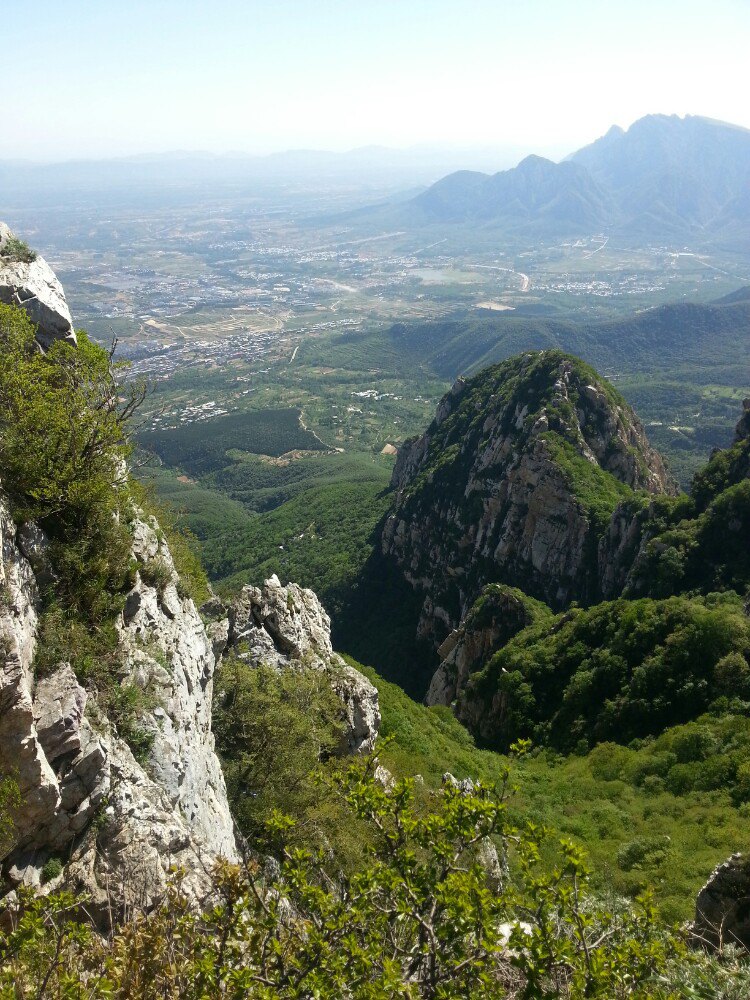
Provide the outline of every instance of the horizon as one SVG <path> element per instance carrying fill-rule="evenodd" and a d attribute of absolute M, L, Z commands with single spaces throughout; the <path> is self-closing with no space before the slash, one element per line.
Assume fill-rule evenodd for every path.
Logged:
<path fill-rule="evenodd" d="M 41 0 L 9 27 L 4 79 L 8 125 L 0 159 L 48 163 L 162 155 L 177 151 L 225 155 L 260 156 L 297 150 L 343 152 L 372 146 L 403 150 L 424 146 L 569 152 L 606 133 L 614 122 L 624 126 L 650 113 L 693 114 L 750 128 L 750 114 L 745 101 L 745 39 L 750 31 L 750 7 L 739 0 L 716 0 L 708 14 L 697 0 L 600 4 L 582 0 L 573 8 L 556 0 L 533 0 L 519 8 L 500 9 L 490 0 L 472 0 L 460 16 L 451 0 L 363 1 L 355 6 L 336 0 L 323 0 L 313 7 L 302 0 L 281 0 L 270 8 L 259 1 L 220 0 L 195 5 L 187 14 L 179 0 L 133 0 L 127 5 L 56 4 Z"/>
<path fill-rule="evenodd" d="M 606 130 L 575 147 L 540 151 L 530 148 L 523 151 L 518 146 L 489 144 L 481 145 L 427 142 L 401 146 L 376 143 L 368 143 L 340 149 L 329 147 L 283 147 L 262 152 L 238 149 L 211 150 L 204 148 L 167 148 L 150 151 L 108 155 L 71 157 L 62 159 L 49 159 L 29 157 L 0 158 L 0 164 L 8 166 L 19 165 L 38 167 L 62 166 L 79 164 L 138 161 L 145 162 L 169 159 L 242 160 L 262 161 L 278 157 L 309 154 L 344 158 L 369 152 L 399 154 L 406 156 L 486 155 L 497 154 L 505 157 L 514 154 L 519 156 L 518 162 L 527 157 L 535 155 L 555 161 L 560 161 L 603 137 L 615 128 L 626 134 L 635 123 L 649 117 L 676 117 L 682 120 L 695 118 L 750 132 L 750 127 L 735 122 L 689 113 L 682 114 L 651 111 L 627 124 L 613 122 Z"/>

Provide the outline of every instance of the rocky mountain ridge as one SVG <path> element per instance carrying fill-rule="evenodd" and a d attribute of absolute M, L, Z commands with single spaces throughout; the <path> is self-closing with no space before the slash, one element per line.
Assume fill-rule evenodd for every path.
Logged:
<path fill-rule="evenodd" d="M 599 596 L 604 568 L 599 565 L 598 547 L 618 503 L 635 495 L 672 493 L 676 490 L 659 455 L 651 448 L 633 411 L 616 391 L 579 360 L 556 350 L 526 354 L 485 370 L 470 380 L 460 379 L 439 404 L 434 421 L 423 435 L 402 447 L 391 479 L 395 499 L 379 540 L 384 557 L 397 565 L 412 588 L 425 595 L 417 632 L 438 646 L 449 632 L 456 628 L 486 583 L 502 582 L 559 609 L 574 600 L 590 602 Z"/>
<path fill-rule="evenodd" d="M 412 200 L 403 214 L 404 223 L 467 223 L 500 229 L 510 235 L 565 234 L 587 236 L 596 229 L 643 238 L 685 238 L 701 235 L 744 248 L 747 242 L 737 226 L 747 215 L 747 186 L 750 175 L 750 130 L 702 117 L 653 114 L 640 119 L 625 130 L 615 126 L 607 134 L 558 163 L 530 155 L 513 168 L 491 175 L 473 171 L 458 171 L 443 178 Z"/>

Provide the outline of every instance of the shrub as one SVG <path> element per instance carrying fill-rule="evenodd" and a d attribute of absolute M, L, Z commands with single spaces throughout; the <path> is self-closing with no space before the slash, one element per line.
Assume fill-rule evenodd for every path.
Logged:
<path fill-rule="evenodd" d="M 617 865 L 624 871 L 654 867 L 666 860 L 669 849 L 669 837 L 665 836 L 658 837 L 644 837 L 638 838 L 622 846 L 617 854 Z"/>
<path fill-rule="evenodd" d="M 527 627 L 495 654 L 480 672 L 473 674 L 458 706 L 459 718 L 480 719 L 478 734 L 487 745 L 501 750 L 522 736 L 569 752 L 602 741 L 626 742 L 662 732 L 666 727 L 687 722 L 707 710 L 719 695 L 728 675 L 742 679 L 745 656 L 750 650 L 750 623 L 736 594 L 697 598 L 675 597 L 664 600 L 614 600 L 584 610 L 575 608 L 556 618 Z"/>
<path fill-rule="evenodd" d="M 148 585 L 156 589 L 160 597 L 163 596 L 165 589 L 173 580 L 173 573 L 171 568 L 163 557 L 159 556 L 138 566 L 141 579 Z"/>
<path fill-rule="evenodd" d="M 270 849 L 279 845 L 269 841 L 266 821 L 273 810 L 282 810 L 298 822 L 292 833 L 308 844 L 335 844 L 344 857 L 357 852 L 357 829 L 343 822 L 337 798 L 327 793 L 321 779 L 326 770 L 336 767 L 332 756 L 339 746 L 342 734 L 342 704 L 333 692 L 326 672 L 313 669 L 282 669 L 252 666 L 233 656 L 224 661 L 216 674 L 213 723 L 217 749 L 223 764 L 230 801 L 241 832 Z"/>
<path fill-rule="evenodd" d="M 679 975 L 685 949 L 657 924 L 647 897 L 630 906 L 601 906 L 587 891 L 587 869 L 579 852 L 566 842 L 554 846 L 543 830 L 511 826 L 505 795 L 478 785 L 471 794 L 450 786 L 423 803 L 408 780 L 388 791 L 373 780 L 373 762 L 355 763 L 336 779 L 335 788 L 348 812 L 372 830 L 373 851 L 353 874 L 330 880 L 325 854 L 302 850 L 284 851 L 278 875 L 267 874 L 254 862 L 243 869 L 222 864 L 213 871 L 215 903 L 203 914 L 192 911 L 177 876 L 163 902 L 148 913 L 136 914 L 108 938 L 95 937 L 85 921 L 86 908 L 67 892 L 36 898 L 27 890 L 19 890 L 20 909 L 0 941 L 0 994 L 16 997 L 49 996 L 153 1000 L 164 997 L 198 1000 L 227 995 L 239 1000 L 423 1000 L 590 997 L 611 1000 L 664 998 L 661 980 Z M 499 889 L 489 884 L 474 845 L 496 836 L 515 856 L 516 864 Z M 545 874 L 539 856 L 553 850 L 556 858 L 555 872 Z M 286 831 L 290 822 L 279 815 L 273 825 Z"/>
<path fill-rule="evenodd" d="M 63 863 L 59 858 L 54 856 L 49 858 L 42 868 L 41 873 L 41 882 L 43 885 L 55 879 L 61 875 L 63 871 Z"/>
<path fill-rule="evenodd" d="M 27 243 L 12 234 L 6 240 L 0 249 L 0 258 L 8 260 L 12 262 L 27 263 L 31 263 L 37 259 L 37 254 L 29 247 Z"/>

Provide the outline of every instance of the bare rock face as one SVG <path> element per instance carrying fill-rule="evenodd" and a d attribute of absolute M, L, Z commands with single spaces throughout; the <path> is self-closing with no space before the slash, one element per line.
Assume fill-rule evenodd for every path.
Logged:
<path fill-rule="evenodd" d="M 75 345 L 76 338 L 70 313 L 61 284 L 49 264 L 39 255 L 32 262 L 19 261 L 7 256 L 3 252 L 13 235 L 5 223 L 0 223 L 0 302 L 17 306 L 24 309 L 37 327 L 37 340 L 45 350 L 56 340 L 65 340 Z"/>
<path fill-rule="evenodd" d="M 694 942 L 699 946 L 716 951 L 729 944 L 738 945 L 750 950 L 750 860 L 738 852 L 716 868 L 698 895 L 696 902 L 695 918 L 691 929 Z"/>
<path fill-rule="evenodd" d="M 518 590 L 498 584 L 491 584 L 486 587 L 459 627 L 448 636 L 438 649 L 441 662 L 431 681 L 425 700 L 428 705 L 450 705 L 460 700 L 471 674 L 481 669 L 490 657 L 522 629 L 550 613 L 544 605 L 528 597 Z"/>
<path fill-rule="evenodd" d="M 31 669 L 36 644 L 37 590 L 33 568 L 19 546 L 19 537 L 35 539 L 34 553 L 45 549 L 39 532 L 18 531 L 0 498 L 2 557 L 0 564 L 0 627 L 2 662 L 0 669 L 0 766 L 17 779 L 22 797 L 14 849 L 2 862 L 6 891 L 22 881 L 38 886 L 43 865 L 53 854 L 66 861 L 60 881 L 89 895 L 91 912 L 103 929 L 135 907 L 154 905 L 162 897 L 173 866 L 185 870 L 185 892 L 199 904 L 210 890 L 210 869 L 217 857 L 238 857 L 222 771 L 215 753 L 211 725 L 212 686 L 215 663 L 213 644 L 191 599 L 182 596 L 171 555 L 153 520 L 138 520 L 134 524 L 133 553 L 140 569 L 119 625 L 121 684 L 135 684 L 147 693 L 149 707 L 142 711 L 137 724 L 152 737 L 149 751 L 138 759 L 78 681 L 69 664 L 60 664 L 50 675 L 34 678 Z M 158 562 L 159 574 L 149 571 Z"/>
<path fill-rule="evenodd" d="M 561 609 L 574 600 L 592 601 L 600 596 L 597 544 L 616 505 L 637 490 L 654 494 L 675 491 L 659 455 L 649 445 L 639 422 L 626 402 L 585 364 L 556 350 L 527 354 L 487 369 L 469 381 L 459 380 L 439 405 L 435 419 L 424 435 L 403 445 L 393 472 L 394 503 L 381 535 L 381 553 L 396 563 L 409 583 L 425 597 L 418 633 L 438 646 L 459 623 L 487 582 L 504 582 Z"/>
<path fill-rule="evenodd" d="M 325 672 L 334 691 L 342 702 L 345 718 L 340 752 L 365 754 L 373 751 L 381 720 L 377 690 L 360 672 L 351 667 L 333 651 L 330 634 L 331 620 L 314 592 L 291 583 L 283 587 L 275 574 L 260 587 L 245 586 L 230 610 L 229 644 L 241 658 L 255 666 L 270 666 L 279 669 L 313 669 Z"/>

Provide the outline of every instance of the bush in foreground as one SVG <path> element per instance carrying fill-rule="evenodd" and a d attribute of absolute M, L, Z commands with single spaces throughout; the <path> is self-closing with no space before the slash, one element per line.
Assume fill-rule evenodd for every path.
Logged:
<path fill-rule="evenodd" d="M 369 823 L 374 847 L 356 874 L 330 879 L 325 855 L 299 849 L 285 852 L 277 872 L 250 862 L 243 868 L 221 865 L 214 872 L 215 904 L 200 914 L 192 913 L 180 888 L 179 875 L 161 906 L 130 921 L 106 941 L 95 936 L 82 917 L 86 903 L 62 892 L 44 899 L 25 895 L 11 918 L 11 930 L 0 941 L 0 997 L 175 998 L 194 1000 L 218 997 L 303 1000 L 363 1000 L 481 998 L 595 997 L 610 1000 L 678 996 L 665 985 L 682 950 L 676 939 L 658 928 L 647 898 L 616 912 L 600 907 L 586 891 L 587 872 L 580 854 L 569 844 L 560 844 L 552 872 L 539 859 L 550 848 L 548 834 L 535 828 L 513 829 L 508 820 L 505 786 L 496 792 L 479 786 L 468 792 L 450 785 L 424 802 L 407 780 L 387 788 L 373 779 L 373 762 L 355 764 L 336 779 L 338 791 L 351 813 Z M 509 873 L 491 880 L 480 859 L 489 838 L 512 858 Z M 272 824 L 283 829 L 289 821 L 276 814 Z"/>

